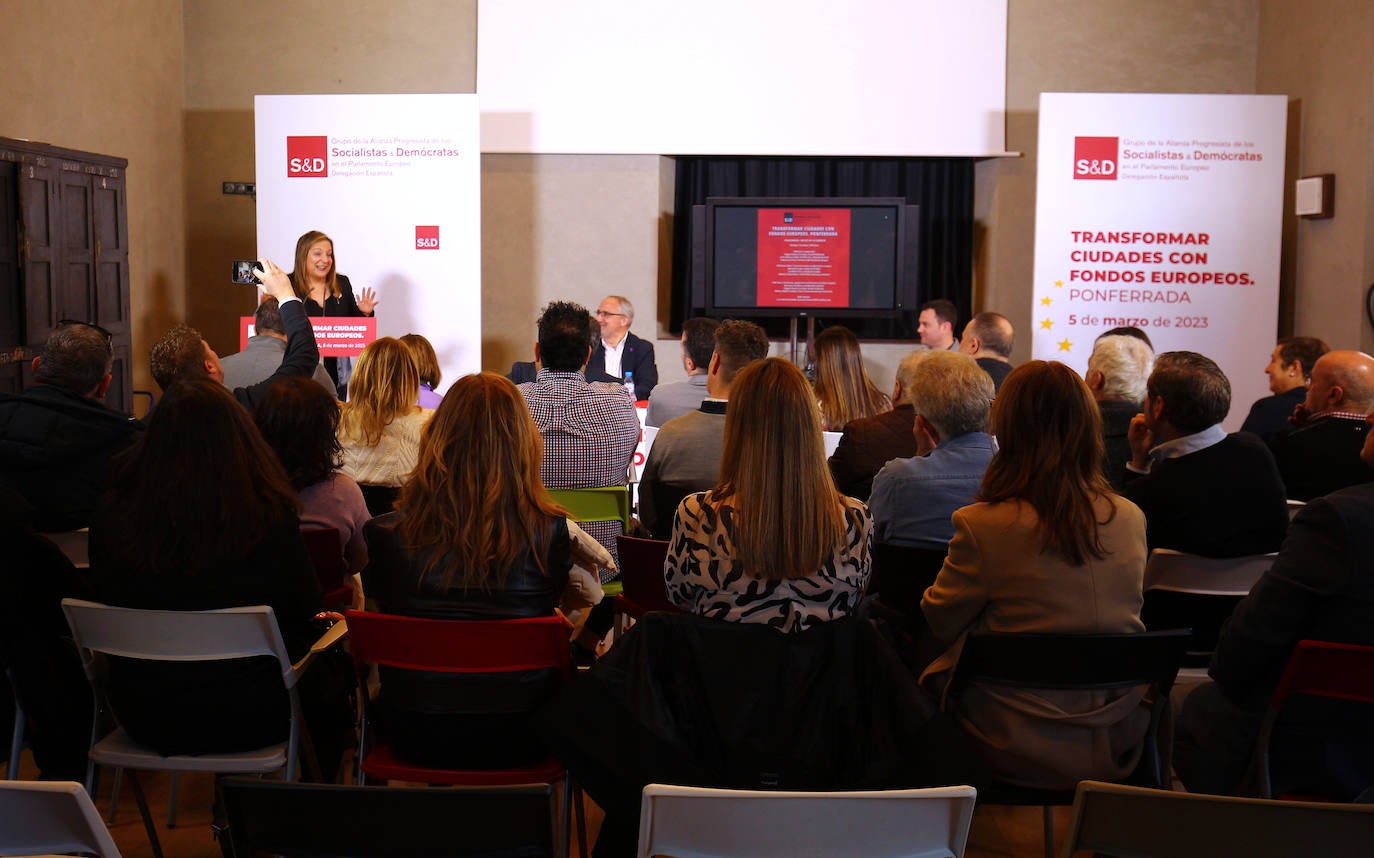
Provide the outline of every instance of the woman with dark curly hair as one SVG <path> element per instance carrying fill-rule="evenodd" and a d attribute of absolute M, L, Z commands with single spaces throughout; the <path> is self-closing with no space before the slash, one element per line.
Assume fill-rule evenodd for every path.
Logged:
<path fill-rule="evenodd" d="M 362 593 L 359 575 L 367 564 L 368 556 L 362 528 L 371 517 L 358 484 L 342 472 L 343 452 L 336 433 L 340 419 L 339 403 L 312 379 L 293 377 L 280 380 L 271 386 L 255 408 L 254 419 L 264 438 L 277 454 L 301 503 L 301 528 L 305 530 L 331 528 L 338 530 L 346 568 L 354 575 L 355 589 L 354 607 L 362 608 Z"/>

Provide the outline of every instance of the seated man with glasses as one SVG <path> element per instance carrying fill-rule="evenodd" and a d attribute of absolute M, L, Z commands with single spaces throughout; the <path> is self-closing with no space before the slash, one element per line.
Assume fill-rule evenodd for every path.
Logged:
<path fill-rule="evenodd" d="M 0 484 L 15 490 L 34 510 L 34 528 L 41 532 L 73 530 L 88 526 L 97 498 L 106 486 L 109 460 L 125 448 L 145 429 L 140 421 L 107 407 L 103 401 L 112 379 L 111 333 L 92 323 L 63 319 L 49 335 L 40 354 L 33 359 L 34 385 L 19 394 L 0 393 Z"/>
<path fill-rule="evenodd" d="M 600 337 L 585 368 L 585 378 L 589 381 L 612 381 L 623 384 L 630 375 L 634 386 L 636 401 L 646 401 L 659 380 L 652 342 L 640 338 L 629 331 L 634 319 L 634 307 L 626 297 L 613 295 L 604 298 L 595 314 L 600 330 Z"/>

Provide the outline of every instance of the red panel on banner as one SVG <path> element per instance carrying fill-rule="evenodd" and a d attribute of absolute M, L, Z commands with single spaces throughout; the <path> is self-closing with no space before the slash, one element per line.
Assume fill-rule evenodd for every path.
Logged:
<path fill-rule="evenodd" d="M 323 357 L 357 357 L 367 345 L 377 338 L 375 317 L 317 317 L 311 319 L 319 352 Z M 246 347 L 247 341 L 252 334 L 255 318 L 251 316 L 240 317 L 240 350 Z"/>
<path fill-rule="evenodd" d="M 787 209 L 759 209 L 758 215 L 757 270 L 757 302 L 759 307 L 791 307 L 806 308 L 847 307 L 849 300 L 850 251 L 851 245 L 850 213 L 849 209 Z"/>

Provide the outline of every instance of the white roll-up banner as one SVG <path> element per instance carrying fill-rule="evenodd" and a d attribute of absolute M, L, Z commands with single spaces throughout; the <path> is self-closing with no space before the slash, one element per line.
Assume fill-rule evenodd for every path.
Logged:
<path fill-rule="evenodd" d="M 1263 372 L 1276 338 L 1287 101 L 1283 95 L 1211 95 L 1044 93 L 1040 105 L 1033 323 L 1033 357 L 1061 361 L 1084 373 L 1096 337 L 1106 329 L 1129 324 L 1145 330 L 1157 351 L 1191 350 L 1217 361 L 1230 380 L 1234 394 L 1226 429 L 1237 429 L 1253 401 L 1269 394 Z"/>

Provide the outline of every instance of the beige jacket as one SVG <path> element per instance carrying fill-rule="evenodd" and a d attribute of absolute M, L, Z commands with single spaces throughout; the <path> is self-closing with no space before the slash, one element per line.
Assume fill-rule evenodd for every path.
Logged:
<path fill-rule="evenodd" d="M 1099 521 L 1115 515 L 1099 528 L 1105 558 L 1077 566 L 1042 551 L 1035 532 L 1038 516 L 1028 504 L 1017 501 L 973 504 L 953 513 L 954 532 L 945 564 L 920 604 L 933 634 L 953 644 L 924 671 L 921 682 L 939 691 L 956 661 L 969 631 L 1065 633 L 1120 633 L 1144 631 L 1140 616 L 1143 574 L 1147 555 L 1144 514 L 1132 503 L 1113 494 L 1098 500 Z M 982 685 L 965 690 L 954 714 L 997 779 L 1022 786 L 1071 789 L 1080 778 L 1119 779 L 1134 769 L 1149 716 L 1143 688 L 1120 692 L 1035 691 Z"/>

